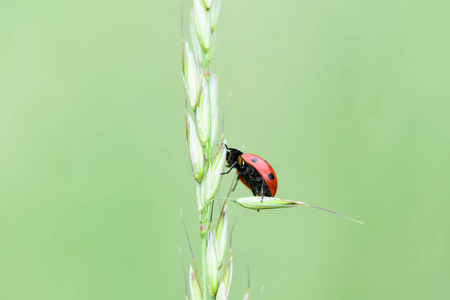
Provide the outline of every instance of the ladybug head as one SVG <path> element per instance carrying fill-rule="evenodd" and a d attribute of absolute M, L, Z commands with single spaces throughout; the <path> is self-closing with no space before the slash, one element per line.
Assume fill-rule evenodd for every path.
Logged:
<path fill-rule="evenodd" d="M 242 152 L 238 150 L 233 148 L 228 148 L 227 146 L 227 154 L 226 159 L 227 163 L 227 167 L 231 167 L 235 162 L 237 162 L 239 155 L 240 157 L 243 153 Z"/>

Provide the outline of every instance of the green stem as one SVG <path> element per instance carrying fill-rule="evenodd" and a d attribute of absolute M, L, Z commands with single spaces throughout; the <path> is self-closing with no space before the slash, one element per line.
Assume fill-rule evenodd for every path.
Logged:
<path fill-rule="evenodd" d="M 207 290 L 206 271 L 206 258 L 207 238 L 207 234 L 208 230 L 206 229 L 201 228 L 201 252 L 202 258 L 201 256 L 202 272 L 202 289 L 203 299 L 207 299 Z"/>
<path fill-rule="evenodd" d="M 201 236 L 201 240 L 202 280 L 202 292 L 204 300 L 208 299 L 207 295 L 209 294 L 208 292 L 206 274 L 206 260 L 207 240 L 210 224 L 210 217 L 212 205 L 212 202 L 206 204 L 201 212 L 200 211 L 202 223 L 200 230 Z M 210 167 L 208 167 L 212 162 L 212 152 L 213 146 L 212 135 L 211 131 L 212 127 L 211 100 L 209 99 L 210 103 L 209 104 L 210 109 L 209 114 L 210 115 L 209 130 L 210 134 L 207 142 L 205 146 L 206 156 L 205 171 L 205 175 Z M 207 82 L 206 86 L 209 90 L 209 62 L 206 58 L 206 53 L 203 52 L 202 63 L 202 72 Z M 211 298 L 215 300 L 214 294 Z"/>

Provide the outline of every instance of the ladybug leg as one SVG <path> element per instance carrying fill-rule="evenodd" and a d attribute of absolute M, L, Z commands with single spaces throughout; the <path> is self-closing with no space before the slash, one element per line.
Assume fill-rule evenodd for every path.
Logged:
<path fill-rule="evenodd" d="M 261 202 L 263 202 L 264 195 L 263 190 L 264 185 L 262 183 L 261 190 L 261 194 L 262 198 L 261 196 Z M 261 210 L 257 210 L 258 214 L 260 211 Z"/>
<path fill-rule="evenodd" d="M 231 166 L 228 171 L 220 173 L 222 175 L 229 174 L 233 168 L 237 163 L 236 160 Z"/>
<path fill-rule="evenodd" d="M 263 184 L 261 188 L 261 193 L 262 197 L 261 198 L 261 202 L 263 202 L 264 195 L 263 190 Z M 260 211 L 261 210 L 257 210 L 258 214 Z"/>
<path fill-rule="evenodd" d="M 263 202 L 264 196 L 264 184 L 262 184 L 261 189 L 261 193 L 262 197 L 261 198 L 261 202 Z"/>

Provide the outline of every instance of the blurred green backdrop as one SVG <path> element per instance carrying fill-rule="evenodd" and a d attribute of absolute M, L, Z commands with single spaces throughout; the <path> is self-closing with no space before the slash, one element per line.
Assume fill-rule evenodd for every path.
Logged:
<path fill-rule="evenodd" d="M 264 157 L 276 168 L 279 181 L 278 195 L 331 209 L 367 222 L 362 226 L 320 211 L 302 208 L 258 213 L 230 205 L 230 222 L 238 219 L 234 237 L 234 274 L 230 299 L 241 299 L 247 288 L 246 256 L 250 267 L 253 299 L 264 285 L 263 299 L 448 299 L 450 274 L 449 169 L 450 54 L 448 1 L 285 1 L 281 2 L 223 0 L 218 29 L 218 42 L 211 69 L 218 74 L 222 106 L 231 91 L 233 95 L 227 110 L 225 133 L 230 145 Z M 196 256 L 200 258 L 194 183 L 186 151 L 184 125 L 184 92 L 181 79 L 180 8 L 183 2 L 186 17 L 191 1 L 1 1 L 0 7 L 0 299 L 183 299 L 184 283 L 177 246 L 181 246 L 186 262 L 190 258 L 179 211 L 183 211 Z M 242 185 L 235 191 L 237 196 L 251 195 Z M 227 188 L 231 175 L 222 185 Z"/>

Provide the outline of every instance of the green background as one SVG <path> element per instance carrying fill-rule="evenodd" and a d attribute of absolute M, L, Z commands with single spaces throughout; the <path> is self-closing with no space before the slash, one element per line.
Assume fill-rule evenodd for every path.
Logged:
<path fill-rule="evenodd" d="M 448 1 L 223 1 L 218 27 L 217 46 L 211 68 L 218 75 L 221 107 L 232 92 L 226 115 L 225 134 L 230 145 L 266 158 L 277 171 L 279 183 L 278 196 L 303 201 L 337 211 L 365 222 L 362 226 L 317 210 L 302 208 L 257 213 L 230 204 L 230 224 L 238 219 L 233 237 L 234 271 L 230 299 L 241 299 L 247 288 L 247 260 L 250 267 L 252 298 L 256 300 L 263 285 L 263 299 L 449 299 L 450 263 L 450 186 L 449 81 L 450 57 Z M 0 299 L 183 299 L 184 281 L 177 246 L 181 247 L 185 262 L 191 261 L 180 215 L 182 209 L 197 260 L 200 256 L 194 182 L 186 150 L 184 124 L 184 92 L 181 79 L 180 6 L 184 2 L 185 24 L 191 4 L 185 1 L 1 1 L 0 11 Z M 252 195 L 245 187 L 239 186 L 234 196 Z M 231 175 L 223 183 L 222 196 L 230 183 Z"/>

